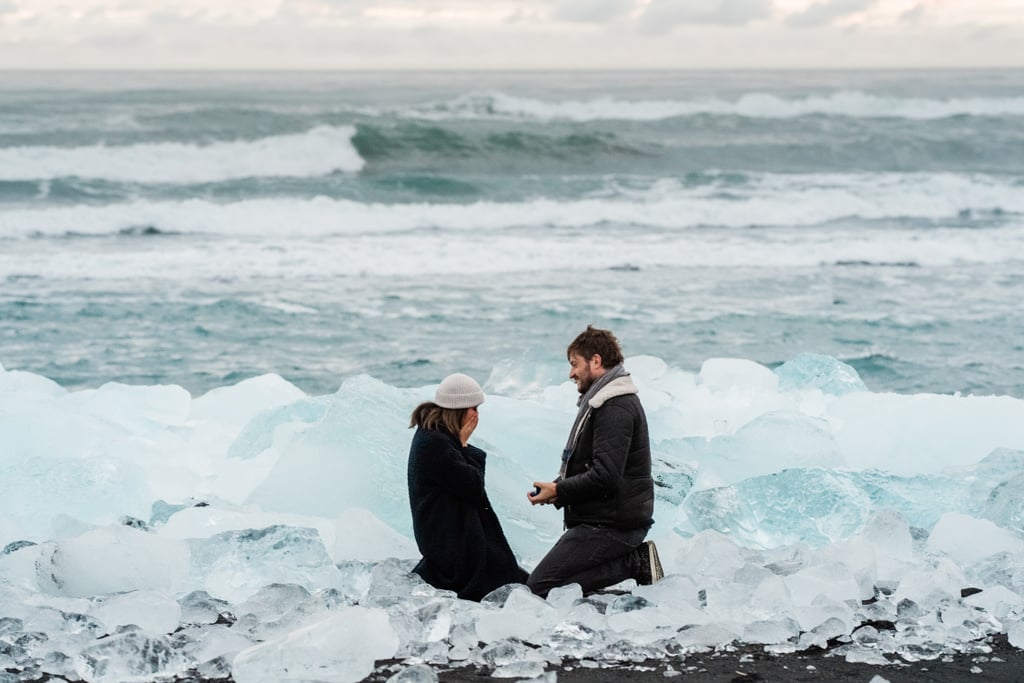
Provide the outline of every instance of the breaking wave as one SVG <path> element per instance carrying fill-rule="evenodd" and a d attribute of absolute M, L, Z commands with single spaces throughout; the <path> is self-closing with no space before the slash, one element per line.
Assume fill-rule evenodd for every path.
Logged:
<path fill-rule="evenodd" d="M 134 183 L 202 183 L 253 177 L 308 177 L 339 172 L 356 173 L 365 165 L 351 141 L 356 132 L 353 126 L 318 126 L 303 133 L 272 136 L 251 140 L 219 141 L 208 144 L 150 143 L 116 146 L 101 144 L 71 147 L 47 146 L 0 148 L 0 181 L 41 180 L 74 177 Z"/>

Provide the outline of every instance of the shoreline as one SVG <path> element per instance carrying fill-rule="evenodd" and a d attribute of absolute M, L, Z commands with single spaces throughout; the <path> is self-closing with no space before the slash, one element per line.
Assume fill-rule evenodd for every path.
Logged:
<path fill-rule="evenodd" d="M 509 675 L 508 680 L 532 680 L 574 683 L 610 683 L 624 680 L 650 683 L 678 678 L 699 683 L 741 683 L 745 681 L 855 681 L 870 683 L 876 676 L 890 683 L 954 683 L 970 680 L 1000 683 L 1015 683 L 1024 679 L 1024 650 L 1009 644 L 1006 634 L 999 634 L 978 642 L 979 646 L 990 648 L 991 652 L 955 653 L 945 654 L 935 659 L 910 662 L 896 656 L 886 665 L 861 662 L 849 662 L 833 648 L 825 649 L 813 647 L 805 651 L 783 654 L 767 653 L 763 646 L 745 645 L 728 650 L 684 655 L 662 659 L 610 665 L 593 662 L 568 661 L 559 666 L 546 666 L 544 676 L 533 679 Z M 481 683 L 506 678 L 494 676 L 491 668 L 470 666 L 459 668 L 430 665 L 442 683 Z M 415 660 L 403 661 L 390 660 L 377 663 L 377 668 L 362 683 L 380 683 L 415 664 Z"/>

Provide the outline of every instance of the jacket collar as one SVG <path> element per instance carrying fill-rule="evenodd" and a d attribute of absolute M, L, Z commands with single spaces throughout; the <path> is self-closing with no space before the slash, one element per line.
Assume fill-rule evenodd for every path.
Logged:
<path fill-rule="evenodd" d="M 608 400 L 615 397 L 632 394 L 638 394 L 638 390 L 634 383 L 630 375 L 624 375 L 613 380 L 604 387 L 592 398 L 588 402 L 591 407 L 595 409 L 600 408 Z"/>

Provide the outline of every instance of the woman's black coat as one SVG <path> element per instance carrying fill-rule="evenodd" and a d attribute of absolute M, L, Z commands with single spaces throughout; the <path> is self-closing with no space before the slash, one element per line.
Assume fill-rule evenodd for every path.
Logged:
<path fill-rule="evenodd" d="M 528 573 L 520 568 L 487 497 L 484 486 L 486 453 L 472 445 L 462 447 L 458 439 L 447 432 L 417 428 L 411 444 L 408 465 L 408 484 L 415 539 L 423 557 L 413 570 L 429 583 L 437 588 L 455 591 L 460 598 L 478 601 L 492 590 L 508 583 L 525 583 Z"/>

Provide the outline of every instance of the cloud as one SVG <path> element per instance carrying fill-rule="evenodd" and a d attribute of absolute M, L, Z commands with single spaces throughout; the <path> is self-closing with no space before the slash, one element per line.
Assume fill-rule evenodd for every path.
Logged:
<path fill-rule="evenodd" d="M 552 18 L 559 21 L 602 24 L 628 14 L 635 8 L 635 0 L 559 0 L 551 14 Z"/>
<path fill-rule="evenodd" d="M 919 24 L 922 20 L 928 10 L 927 6 L 924 4 L 919 4 L 914 7 L 906 11 L 900 15 L 899 20 L 901 23 L 910 24 Z"/>
<path fill-rule="evenodd" d="M 682 24 L 695 24 L 733 26 L 742 26 L 754 21 L 770 17 L 773 10 L 773 0 L 652 0 L 640 20 L 642 30 L 651 33 L 665 33 Z"/>
<path fill-rule="evenodd" d="M 878 0 L 826 0 L 813 5 L 802 12 L 791 15 L 787 18 L 786 23 L 791 26 L 803 28 L 826 26 L 844 17 L 867 9 L 876 4 Z"/>

